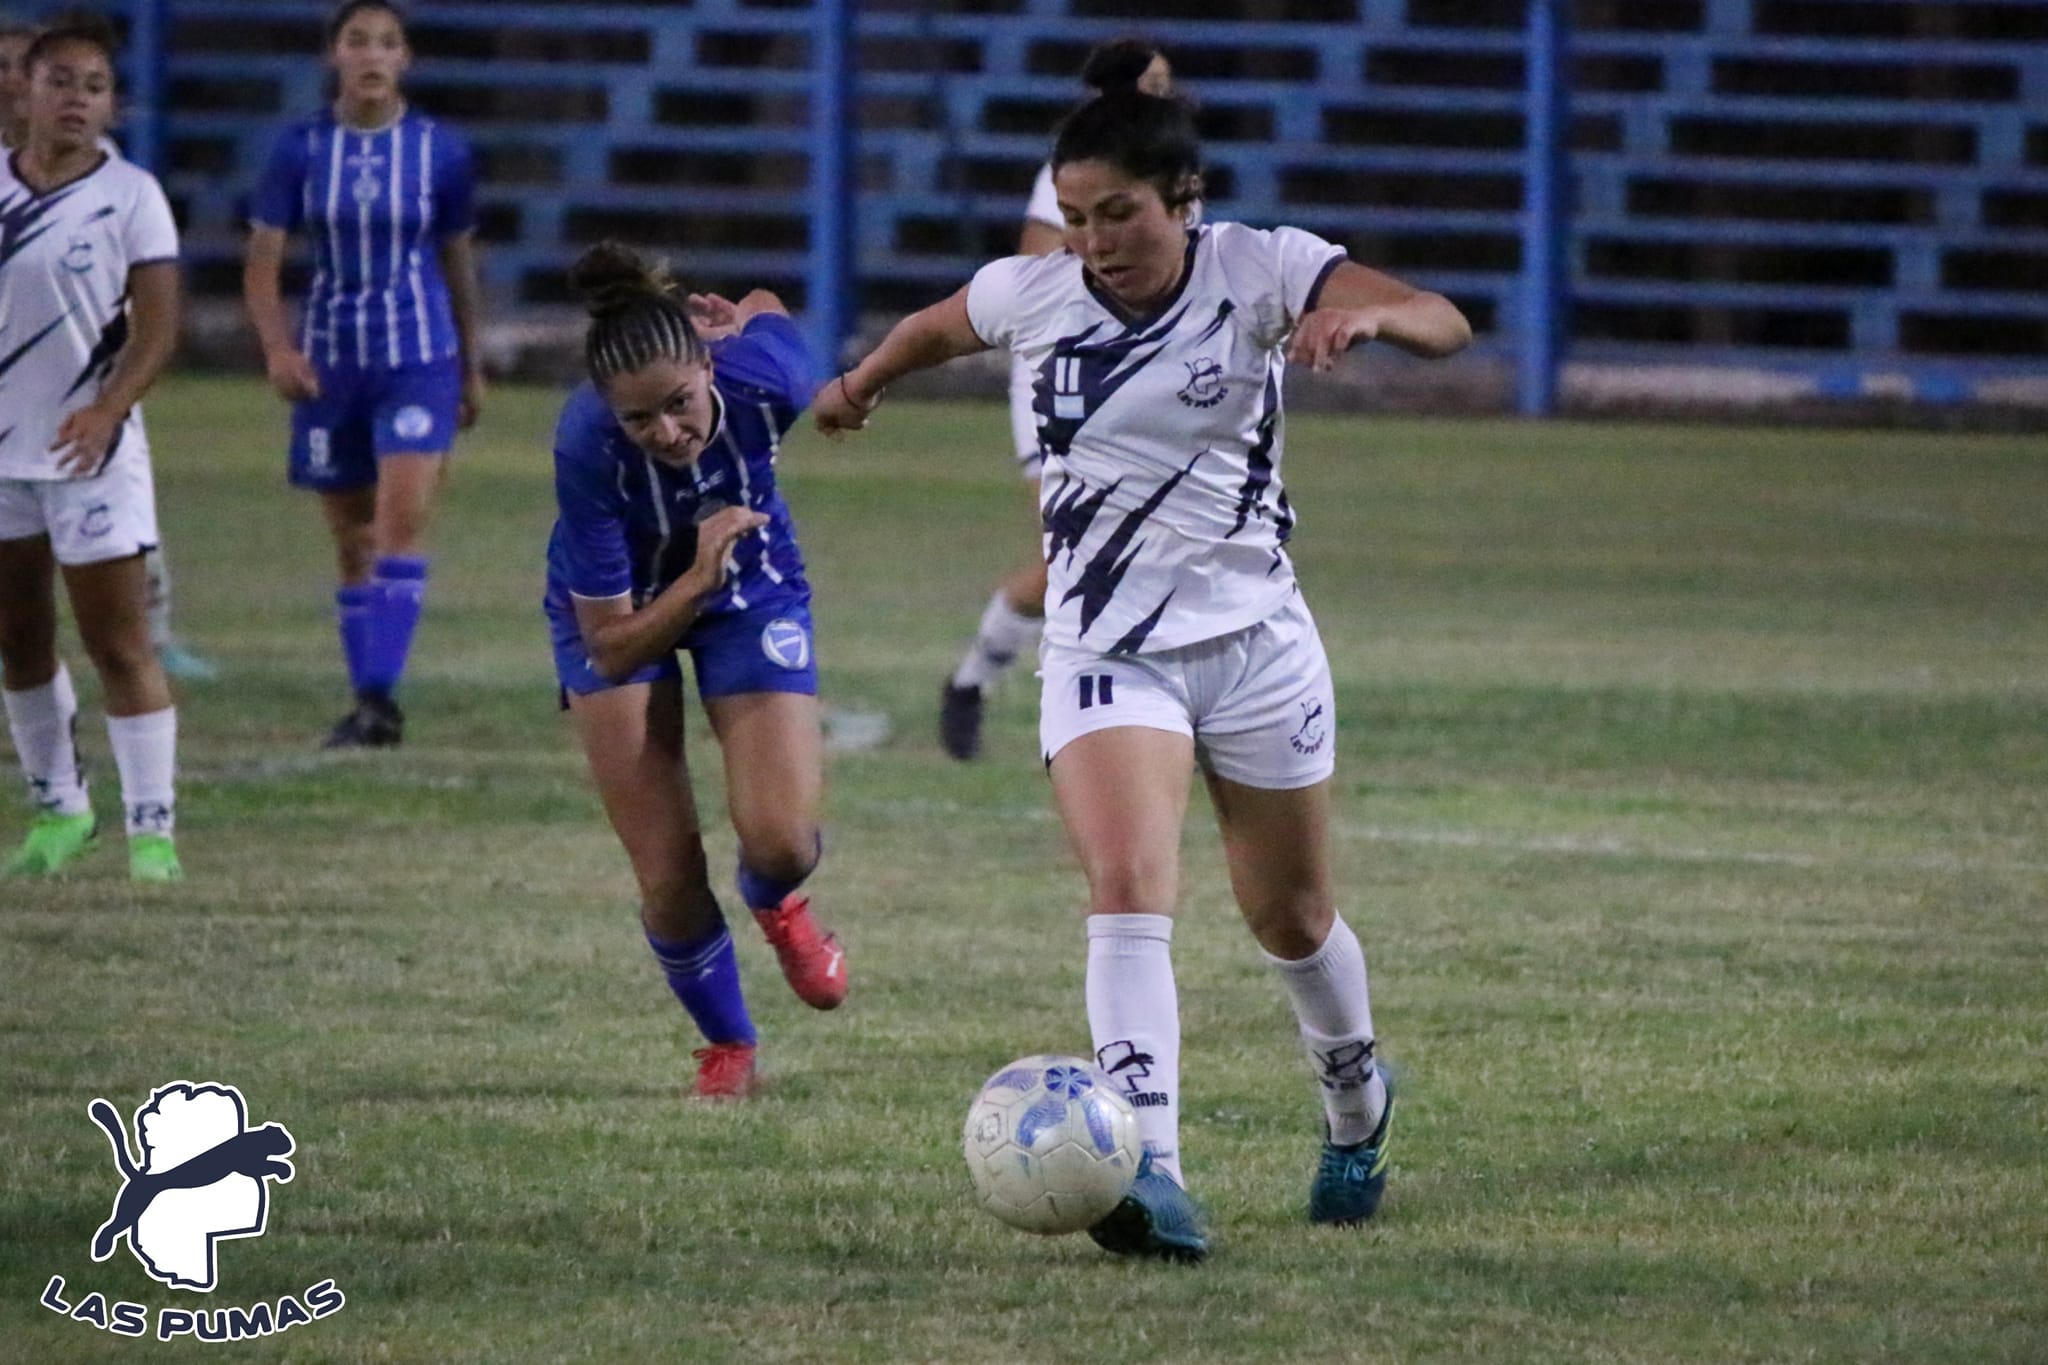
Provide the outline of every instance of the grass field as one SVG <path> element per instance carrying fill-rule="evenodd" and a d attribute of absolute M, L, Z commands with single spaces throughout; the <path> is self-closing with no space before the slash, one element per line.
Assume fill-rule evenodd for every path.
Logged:
<path fill-rule="evenodd" d="M 986 761 L 952 765 L 930 737 L 937 681 L 1028 532 L 996 407 L 895 406 L 860 444 L 792 443 L 783 471 L 810 552 L 828 697 L 895 722 L 883 748 L 835 758 L 818 904 L 851 944 L 854 997 L 829 1017 L 799 1007 L 751 930 L 740 941 L 771 1085 L 742 1108 L 687 1103 L 691 1035 L 637 936 L 628 874 L 556 711 L 536 598 L 550 503 L 551 394 L 500 391 L 448 490 L 402 752 L 329 758 L 312 747 L 343 703 L 316 509 L 282 488 L 276 407 L 250 382 L 179 379 L 150 402 L 181 631 L 228 672 L 183 694 L 182 886 L 136 895 L 115 839 L 68 882 L 0 887 L 0 1359 L 912 1361 L 2039 1361 L 2048 1358 L 2048 453 L 2041 441 L 1906 434 L 1297 418 L 1289 434 L 1300 570 L 1339 677 L 1342 901 L 1372 957 L 1377 1023 L 1406 1083 L 1388 1207 L 1366 1231 L 1310 1230 L 1302 1214 L 1318 1116 L 1283 998 L 1235 921 L 1207 814 L 1191 822 L 1177 962 L 1186 1023 L 1184 1150 L 1219 1250 L 1198 1270 L 1109 1262 L 1084 1239 L 1028 1239 L 972 1210 L 957 1137 L 974 1086 L 1017 1053 L 1086 1049 L 1080 898 L 1037 763 L 1030 678 L 998 696 Z M 275 1190 L 267 1236 L 224 1245 L 212 1296 L 159 1286 L 124 1251 L 95 1266 L 88 1248 L 119 1183 L 87 1102 L 105 1095 L 126 1115 L 173 1078 L 229 1082 L 297 1137 L 297 1180 Z M 337 1315 L 243 1347 L 125 1342 L 37 1305 L 50 1277 L 151 1311 L 272 1302 L 331 1276 L 349 1300 Z M 83 739 L 108 813 L 115 788 L 92 701 Z M 713 751 L 700 744 L 699 793 L 719 810 Z"/>

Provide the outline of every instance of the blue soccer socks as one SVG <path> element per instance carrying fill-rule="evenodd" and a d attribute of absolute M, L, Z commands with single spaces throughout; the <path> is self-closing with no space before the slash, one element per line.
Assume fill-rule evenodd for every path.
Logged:
<path fill-rule="evenodd" d="M 645 936 L 673 991 L 709 1044 L 753 1044 L 758 1040 L 742 995 L 733 940 L 721 917 L 713 931 L 692 940 L 663 940 L 650 933 Z"/>
<path fill-rule="evenodd" d="M 428 577 L 428 562 L 424 557 L 387 555 L 378 558 L 369 592 L 368 626 L 362 673 L 357 692 L 387 698 L 395 693 L 404 673 L 419 618 Z"/>

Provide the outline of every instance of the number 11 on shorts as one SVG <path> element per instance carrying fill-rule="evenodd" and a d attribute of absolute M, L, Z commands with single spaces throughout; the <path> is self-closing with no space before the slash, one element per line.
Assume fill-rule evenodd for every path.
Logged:
<path fill-rule="evenodd" d="M 1100 704 L 1107 706 L 1113 704 L 1113 675 L 1089 675 L 1083 674 L 1078 679 L 1079 695 L 1078 708 L 1085 711 L 1096 705 L 1099 697 Z"/>

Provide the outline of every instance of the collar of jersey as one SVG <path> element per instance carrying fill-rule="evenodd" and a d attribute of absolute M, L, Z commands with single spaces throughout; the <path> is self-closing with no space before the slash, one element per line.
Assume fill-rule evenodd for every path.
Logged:
<path fill-rule="evenodd" d="M 409 104 L 401 98 L 395 115 L 385 123 L 374 128 L 361 128 L 342 120 L 331 103 L 326 111 L 330 120 L 336 128 L 345 134 L 367 137 L 382 136 L 401 125 L 410 111 Z"/>
<path fill-rule="evenodd" d="M 15 148 L 6 152 L 9 174 L 30 193 L 32 199 L 44 199 L 70 189 L 84 182 L 113 162 L 114 156 L 104 148 L 99 148 L 100 160 L 88 170 L 68 180 L 44 190 L 38 190 L 22 176 L 19 165 L 21 149 Z"/>
<path fill-rule="evenodd" d="M 1174 289 L 1159 302 L 1141 313 L 1135 312 L 1119 301 L 1098 283 L 1083 264 L 1083 281 L 1090 294 L 1128 330 L 1145 326 L 1163 316 L 1177 303 L 1188 287 L 1194 272 L 1194 262 L 1201 235 L 1200 227 L 1188 230 L 1182 273 Z"/>

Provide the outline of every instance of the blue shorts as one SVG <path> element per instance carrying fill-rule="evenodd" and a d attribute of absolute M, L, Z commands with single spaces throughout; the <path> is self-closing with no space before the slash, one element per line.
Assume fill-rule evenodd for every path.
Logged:
<path fill-rule="evenodd" d="M 795 601 L 756 607 L 706 618 L 696 623 L 677 646 L 691 655 L 699 696 L 704 699 L 758 692 L 781 692 L 816 695 L 818 690 L 811 615 L 807 601 Z M 604 679 L 591 667 L 573 616 L 551 608 L 547 612 L 564 707 L 568 694 L 588 695 L 619 686 L 680 677 L 680 665 L 673 653 L 615 682 Z"/>
<path fill-rule="evenodd" d="M 457 428 L 462 382 L 460 361 L 453 357 L 427 364 L 393 369 L 332 368 L 315 363 L 322 396 L 293 406 L 289 472 L 291 485 L 323 491 L 361 488 L 377 483 L 377 458 L 394 453 L 444 453 L 452 447 Z"/>

